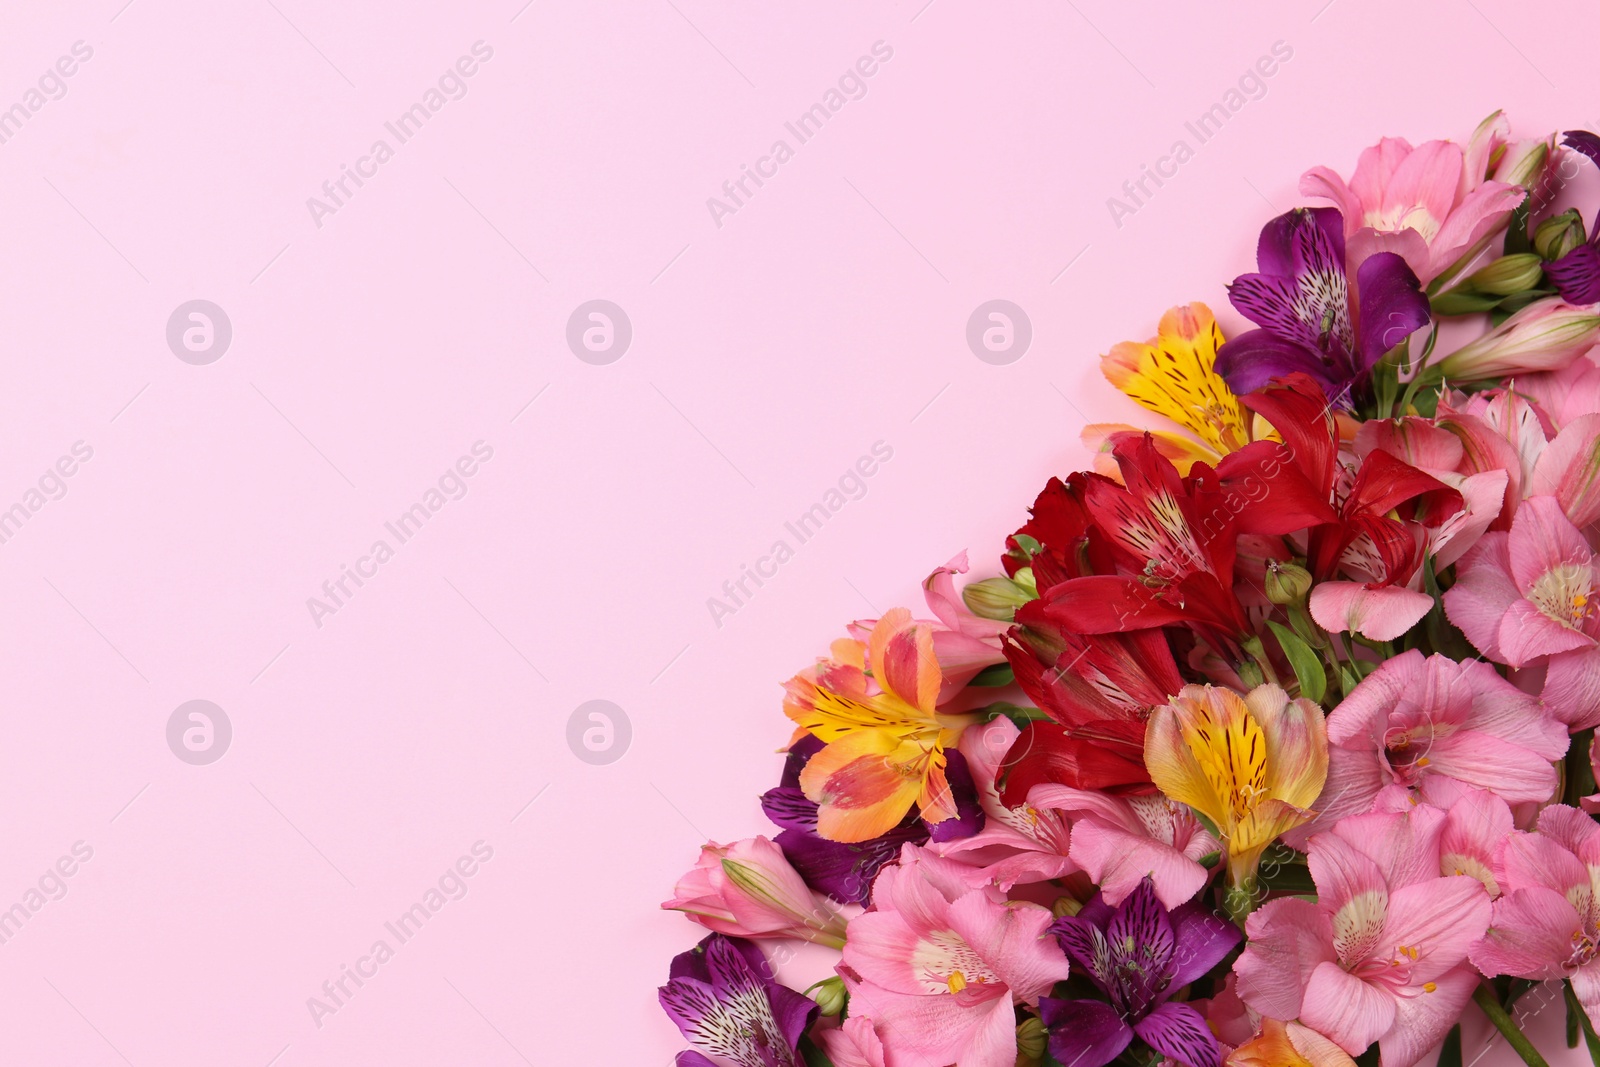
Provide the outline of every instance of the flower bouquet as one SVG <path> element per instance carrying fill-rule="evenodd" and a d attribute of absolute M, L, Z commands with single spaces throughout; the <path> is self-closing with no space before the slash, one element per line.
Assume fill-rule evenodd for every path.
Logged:
<path fill-rule="evenodd" d="M 776 834 L 705 848 L 668 903 L 712 933 L 673 961 L 659 1001 L 690 1043 L 678 1067 L 983 1067 L 1183 1064 L 1187 1067 L 1410 1067 L 1439 1045 L 1445 1067 L 1460 1065 L 1462 1014 L 1480 1010 L 1532 1067 L 1545 1062 L 1514 1021 L 1519 998 L 1538 987 L 1566 1006 L 1569 1047 L 1584 1041 L 1600 1066 L 1600 842 L 1591 741 L 1600 715 L 1600 434 L 1600 238 L 1569 203 L 1600 156 L 1600 138 L 1584 131 L 1518 142 L 1497 112 L 1464 144 L 1386 139 L 1364 152 L 1349 181 L 1319 166 L 1299 186 L 1315 204 L 1273 218 L 1260 233 L 1258 269 L 1228 286 L 1228 300 L 1255 327 L 1227 340 L 1203 303 L 1168 310 L 1153 342 L 1116 344 L 1101 360 L 1109 382 L 1167 423 L 1086 428 L 1095 469 L 1049 480 L 989 576 L 967 582 L 965 553 L 927 577 L 925 620 L 902 608 L 850 626 L 825 657 L 787 682 L 783 709 L 794 725 L 781 781 L 760 800 Z M 833 975 L 801 992 L 777 980 L 782 944 L 798 939 L 832 950 Z"/>

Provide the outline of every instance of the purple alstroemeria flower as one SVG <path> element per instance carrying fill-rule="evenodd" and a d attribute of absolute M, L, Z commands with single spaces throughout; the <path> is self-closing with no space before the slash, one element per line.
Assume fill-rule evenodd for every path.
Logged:
<path fill-rule="evenodd" d="M 1148 875 L 1114 910 L 1097 895 L 1075 916 L 1060 919 L 1050 928 L 1071 959 L 1105 993 L 1108 1001 L 1041 999 L 1040 1016 L 1050 1031 L 1050 1053 L 1062 1063 L 1083 1067 L 1102 1067 L 1120 1054 L 1136 1035 L 1155 1051 L 1189 1067 L 1220 1067 L 1220 1048 L 1202 1016 L 1191 1006 L 1168 1000 L 1179 989 L 1209 972 L 1242 940 L 1238 927 L 1192 901 L 1168 912 L 1161 905 Z"/>
<path fill-rule="evenodd" d="M 1556 261 L 1545 264 L 1545 273 L 1565 300 L 1572 304 L 1589 304 L 1600 302 L 1600 239 L 1600 224 L 1596 224 L 1589 239 L 1571 250 Z M 1563 134 L 1563 144 L 1575 150 L 1600 167 L 1600 136 L 1587 131 L 1568 131 Z"/>
<path fill-rule="evenodd" d="M 797 1044 L 816 1017 L 819 1007 L 813 1000 L 772 980 L 766 959 L 752 942 L 715 933 L 672 960 L 668 983 L 658 990 L 660 1004 L 694 1048 L 677 1054 L 676 1067 L 719 1067 L 719 1061 L 745 1067 L 801 1067 Z"/>
<path fill-rule="evenodd" d="M 982 829 L 984 820 L 975 785 L 963 755 L 953 749 L 947 751 L 946 777 L 956 802 L 957 817 L 931 826 L 912 813 L 892 830 L 873 840 L 849 844 L 822 839 L 817 830 L 818 805 L 807 798 L 799 787 L 799 775 L 807 760 L 822 747 L 822 742 L 808 736 L 791 747 L 780 785 L 763 795 L 760 802 L 767 817 L 782 830 L 774 839 L 790 862 L 810 887 L 842 902 L 870 905 L 872 885 L 881 866 L 898 858 L 904 843 L 920 844 L 972 836 Z"/>
<path fill-rule="evenodd" d="M 1296 209 L 1272 219 L 1263 229 L 1258 244 L 1259 273 L 1242 275 L 1229 286 L 1230 302 L 1259 328 L 1229 340 L 1220 347 L 1214 367 L 1237 395 L 1252 392 L 1276 378 L 1296 372 L 1307 373 L 1320 384 L 1331 401 L 1342 401 L 1352 387 L 1362 385 L 1380 357 L 1430 320 L 1430 306 L 1417 277 L 1399 254 L 1381 251 L 1366 258 L 1357 269 L 1353 294 L 1346 273 L 1343 215 L 1335 208 Z"/>

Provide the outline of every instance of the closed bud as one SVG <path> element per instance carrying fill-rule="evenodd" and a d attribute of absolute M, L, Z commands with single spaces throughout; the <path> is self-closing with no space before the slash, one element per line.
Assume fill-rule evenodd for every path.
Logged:
<path fill-rule="evenodd" d="M 1501 296 L 1508 296 L 1535 288 L 1541 279 L 1543 271 L 1543 261 L 1537 253 L 1520 253 L 1500 257 L 1467 278 L 1467 286 L 1475 291 Z"/>
<path fill-rule="evenodd" d="M 1562 369 L 1600 342 L 1600 314 L 1589 308 L 1572 306 L 1557 296 L 1526 306 L 1482 337 L 1445 357 L 1437 366 L 1447 378 L 1459 381 L 1487 381 L 1519 374 Z"/>
<path fill-rule="evenodd" d="M 1536 227 L 1533 239 L 1533 246 L 1542 258 L 1552 262 L 1561 258 L 1585 241 L 1583 222 L 1577 208 L 1569 210 L 1545 220 Z"/>
<path fill-rule="evenodd" d="M 838 1016 L 844 1009 L 849 998 L 843 980 L 837 976 L 832 976 L 815 984 L 807 990 L 808 995 L 818 1004 L 820 1012 L 823 1016 Z"/>
<path fill-rule="evenodd" d="M 1267 566 L 1264 585 L 1267 597 L 1274 604 L 1284 606 L 1304 603 L 1314 581 L 1310 572 L 1298 564 L 1273 562 Z"/>
<path fill-rule="evenodd" d="M 1541 140 L 1530 140 L 1508 144 L 1495 164 L 1492 174 L 1494 180 L 1531 189 L 1535 187 L 1543 177 L 1547 165 L 1551 159 L 1554 145 L 1553 137 Z"/>
<path fill-rule="evenodd" d="M 1020 568 L 1014 577 L 999 576 L 970 583 L 963 588 L 962 597 L 969 610 L 979 617 L 1001 621 L 1012 621 L 1017 609 L 1038 596 L 1030 568 Z"/>
<path fill-rule="evenodd" d="M 1047 1047 L 1048 1031 L 1041 1019 L 1031 1015 L 1018 1025 L 1016 1031 L 1016 1039 L 1018 1054 L 1018 1064 L 1032 1064 L 1041 1061 Z"/>
<path fill-rule="evenodd" d="M 1051 909 L 1054 916 L 1060 918 L 1075 916 L 1081 911 L 1083 904 L 1072 896 L 1062 896 L 1054 902 Z"/>

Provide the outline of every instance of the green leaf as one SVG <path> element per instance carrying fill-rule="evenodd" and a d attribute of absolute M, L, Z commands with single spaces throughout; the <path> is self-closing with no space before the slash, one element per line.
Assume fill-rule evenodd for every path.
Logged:
<path fill-rule="evenodd" d="M 990 722 L 1003 715 L 1011 720 L 1020 729 L 1024 728 L 1031 722 L 1050 719 L 1049 715 L 1038 708 L 1017 705 L 1007 702 L 999 701 L 975 710 L 984 715 L 983 722 Z"/>
<path fill-rule="evenodd" d="M 803 1035 L 798 1044 L 798 1048 L 806 1067 L 834 1067 L 833 1062 L 817 1043 L 812 1042 L 809 1037 Z"/>
<path fill-rule="evenodd" d="M 984 687 L 1000 687 L 1012 684 L 1015 679 L 1013 670 L 1009 663 L 998 663 L 985 668 L 972 678 L 969 684 L 973 686 Z"/>
<path fill-rule="evenodd" d="M 1326 692 L 1327 684 L 1326 674 L 1319 657 L 1311 647 L 1287 628 L 1269 620 L 1267 624 L 1271 629 L 1280 646 L 1295 672 L 1302 697 L 1320 704 Z"/>

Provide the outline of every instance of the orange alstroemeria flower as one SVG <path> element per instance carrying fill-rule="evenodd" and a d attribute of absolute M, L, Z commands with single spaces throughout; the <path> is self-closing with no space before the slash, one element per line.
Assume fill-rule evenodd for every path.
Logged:
<path fill-rule="evenodd" d="M 808 762 L 799 779 L 804 794 L 819 805 L 818 832 L 824 839 L 857 843 L 877 837 L 894 828 L 915 804 L 926 821 L 941 822 L 957 814 L 946 776 L 947 753 L 976 715 L 942 713 L 936 709 L 943 675 L 934 652 L 934 626 L 913 620 L 904 608 L 892 610 L 879 619 L 865 642 L 845 638 L 833 643 L 831 657 L 786 683 L 785 713 L 798 724 L 797 737 L 809 733 L 826 744 Z"/>

